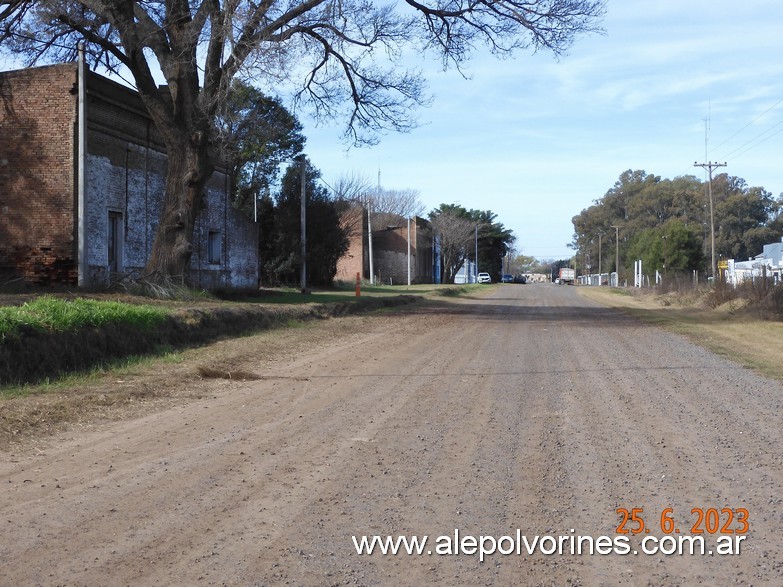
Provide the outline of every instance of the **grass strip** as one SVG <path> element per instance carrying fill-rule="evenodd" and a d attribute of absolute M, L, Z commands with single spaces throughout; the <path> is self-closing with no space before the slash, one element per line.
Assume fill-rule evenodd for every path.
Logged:
<path fill-rule="evenodd" d="M 123 324 L 142 329 L 152 328 L 162 323 L 166 318 L 167 313 L 164 309 L 143 305 L 135 305 L 109 301 L 101 301 L 79 298 L 71 300 L 60 299 L 50 296 L 43 296 L 20 306 L 0 307 L 0 337 L 16 334 L 29 329 L 37 331 L 60 332 L 76 331 L 88 327 L 99 327 L 108 324 Z"/>
<path fill-rule="evenodd" d="M 161 350 L 186 348 L 211 342 L 224 337 L 242 336 L 270 328 L 311 320 L 342 316 L 371 311 L 382 311 L 421 300 L 417 296 L 399 295 L 391 297 L 371 297 L 339 302 L 306 305 L 268 306 L 249 303 L 231 304 L 201 308 L 162 309 L 111 302 L 50 300 L 36 301 L 17 308 L 0 308 L 6 311 L 0 338 L 0 387 L 58 379 L 69 373 L 84 371 L 128 356 L 161 354 Z"/>

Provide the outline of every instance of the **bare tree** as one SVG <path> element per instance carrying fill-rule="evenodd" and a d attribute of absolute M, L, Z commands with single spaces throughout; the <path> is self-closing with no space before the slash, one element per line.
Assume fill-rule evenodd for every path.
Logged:
<path fill-rule="evenodd" d="M 373 190 L 373 186 L 369 179 L 365 176 L 354 173 L 341 175 L 332 186 L 335 198 L 339 201 L 354 202 L 362 205 L 366 204 L 367 195 Z"/>
<path fill-rule="evenodd" d="M 424 206 L 420 200 L 420 191 L 413 189 L 388 189 L 380 188 L 370 195 L 370 204 L 373 210 L 375 216 L 378 220 L 378 226 L 382 228 L 389 224 L 397 223 L 399 218 L 407 219 L 416 216 L 420 216 L 424 210 Z"/>
<path fill-rule="evenodd" d="M 354 173 L 341 175 L 334 183 L 332 188 L 337 205 L 340 212 L 341 222 L 349 238 L 355 237 L 362 234 L 366 220 L 367 194 L 373 189 L 370 181 L 364 176 Z"/>
<path fill-rule="evenodd" d="M 443 283 L 451 283 L 469 255 L 470 246 L 473 241 L 476 224 L 469 219 L 449 211 L 443 211 L 431 216 L 432 230 L 439 242 L 440 251 L 444 274 Z"/>
<path fill-rule="evenodd" d="M 338 201 L 343 203 L 343 209 L 354 207 L 361 207 L 370 214 L 370 220 L 373 230 L 383 229 L 389 226 L 398 226 L 407 219 L 423 214 L 424 206 L 420 200 L 420 191 L 413 189 L 390 189 L 373 186 L 370 180 L 363 176 L 355 174 L 342 175 L 335 183 L 333 190 Z M 362 217 L 353 214 L 351 224 L 351 234 L 356 234 L 362 228 L 356 221 Z"/>
<path fill-rule="evenodd" d="M 302 134 L 302 126 L 298 119 L 285 108 L 278 99 L 267 96 L 253 87 L 235 80 L 232 92 L 228 95 L 227 106 L 218 118 L 213 146 L 221 158 L 227 163 L 232 183 L 232 198 L 235 207 L 243 210 L 251 216 L 255 215 L 255 202 L 264 194 L 269 194 L 272 186 L 277 181 L 281 164 L 301 153 L 306 139 Z"/>
<path fill-rule="evenodd" d="M 0 43 L 3 50 L 26 56 L 29 64 L 44 60 L 74 60 L 76 41 L 85 41 L 91 61 L 117 73 L 128 71 L 167 148 L 168 162 L 163 209 L 146 273 L 151 276 L 186 276 L 192 250 L 191 239 L 203 187 L 213 171 L 209 150 L 218 117 L 234 78 L 245 78 L 268 87 L 288 81 L 298 85 L 296 98 L 311 105 L 317 118 L 346 118 L 346 138 L 354 143 L 373 143 L 382 130 L 405 131 L 415 126 L 415 107 L 427 102 L 421 75 L 400 66 L 405 48 L 438 53 L 445 67 L 463 65 L 477 45 L 484 44 L 496 55 L 506 56 L 518 49 L 547 49 L 560 56 L 580 34 L 598 30 L 596 24 L 604 9 L 604 0 L 414 0 L 385 4 L 367 0 L 110 0 L 5 0 L 0 11 Z M 157 71 L 165 77 L 165 86 L 158 85 Z"/>

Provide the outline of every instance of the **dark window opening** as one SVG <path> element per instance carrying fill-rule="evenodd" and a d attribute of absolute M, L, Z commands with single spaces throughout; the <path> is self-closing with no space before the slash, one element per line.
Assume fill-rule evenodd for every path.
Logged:
<path fill-rule="evenodd" d="M 108 226 L 107 239 L 108 261 L 109 271 L 113 273 L 119 272 L 121 268 L 120 258 L 121 254 L 122 217 L 120 212 L 108 212 Z"/>
<path fill-rule="evenodd" d="M 221 261 L 221 246 L 222 244 L 221 233 L 217 231 L 210 231 L 208 235 L 208 262 L 211 264 L 219 264 Z"/>

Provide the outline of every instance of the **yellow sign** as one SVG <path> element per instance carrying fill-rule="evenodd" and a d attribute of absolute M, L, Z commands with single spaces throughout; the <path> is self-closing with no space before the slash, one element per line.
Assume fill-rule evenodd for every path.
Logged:
<path fill-rule="evenodd" d="M 728 269 L 729 266 L 727 261 L 720 261 L 717 263 L 717 267 L 720 269 Z"/>

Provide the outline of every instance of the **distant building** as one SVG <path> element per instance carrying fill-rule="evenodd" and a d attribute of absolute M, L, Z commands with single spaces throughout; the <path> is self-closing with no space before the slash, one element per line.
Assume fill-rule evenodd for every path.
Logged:
<path fill-rule="evenodd" d="M 729 260 L 726 275 L 726 281 L 736 286 L 744 281 L 756 279 L 765 276 L 774 280 L 775 284 L 783 282 L 783 238 L 780 242 L 763 245 L 762 253 L 747 261 L 741 261 Z"/>
<path fill-rule="evenodd" d="M 780 242 L 763 245 L 763 252 L 755 258 L 757 259 L 764 259 L 765 261 L 772 270 L 779 273 L 783 265 L 783 237 Z"/>
<path fill-rule="evenodd" d="M 167 161 L 164 146 L 137 93 L 90 71 L 80 77 L 78 64 L 71 63 L 0 73 L 0 277 L 0 284 L 14 278 L 37 284 L 106 285 L 114 278 L 142 271 L 149 257 L 162 206 Z M 204 288 L 257 286 L 258 272 L 257 228 L 254 223 L 234 210 L 230 203 L 229 180 L 225 170 L 218 165 L 204 192 L 194 234 L 190 274 L 192 285 Z M 84 96 L 84 116 L 80 117 L 80 96 Z"/>
<path fill-rule="evenodd" d="M 347 231 L 349 240 L 348 251 L 337 261 L 337 270 L 335 276 L 335 281 L 343 281 L 354 282 L 358 273 L 361 279 L 367 279 L 369 275 L 368 247 L 367 242 L 367 217 L 365 209 L 358 205 L 350 208 L 341 214 L 341 226 Z"/>
<path fill-rule="evenodd" d="M 469 284 L 477 282 L 477 271 L 475 262 L 468 259 L 466 259 L 460 268 L 456 273 L 454 277 L 454 284 Z"/>
<path fill-rule="evenodd" d="M 387 219 L 385 227 L 372 227 L 372 264 L 376 283 L 391 284 L 407 284 L 409 263 L 408 232 L 410 228 L 410 267 L 411 283 L 433 283 L 433 246 L 430 225 L 427 220 L 417 217 L 408 220 L 401 216 L 393 217 L 393 226 Z M 342 215 L 343 225 L 349 230 L 349 248 L 345 255 L 338 261 L 335 279 L 341 281 L 354 281 L 357 273 L 364 279 L 369 279 L 370 273 L 367 214 L 363 208 L 355 205 Z"/>

